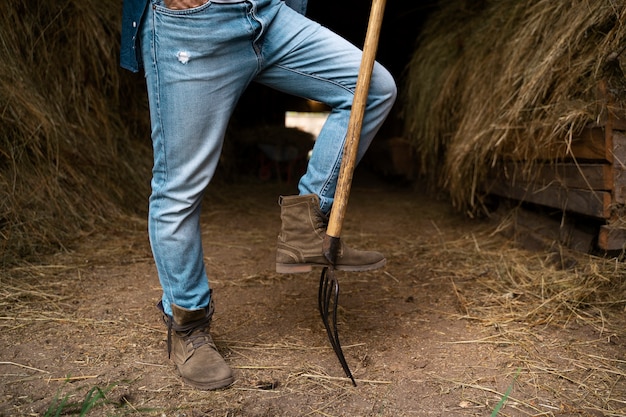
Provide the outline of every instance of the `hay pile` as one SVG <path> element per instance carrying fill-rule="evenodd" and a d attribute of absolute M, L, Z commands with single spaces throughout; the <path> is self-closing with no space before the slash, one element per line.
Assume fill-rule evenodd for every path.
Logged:
<path fill-rule="evenodd" d="M 149 168 L 151 157 L 144 99 L 143 80 L 122 72 L 118 65 L 121 8 L 102 1 L 78 0 L 33 3 L 25 0 L 7 0 L 0 18 L 0 105 L 0 264 L 6 265 L 58 249 L 83 233 L 94 230 L 144 206 L 148 189 Z"/>
<path fill-rule="evenodd" d="M 624 109 L 626 60 L 626 8 L 622 0 L 591 1 L 587 0 L 487 0 L 476 2 L 461 0 L 446 0 L 426 23 L 406 72 L 406 87 L 404 100 L 407 137 L 416 147 L 421 158 L 421 170 L 449 193 L 456 207 L 471 210 L 477 209 L 481 186 L 498 159 L 507 157 L 525 161 L 524 171 L 528 176 L 533 172 L 532 163 L 547 149 L 564 145 L 586 124 L 602 120 L 606 107 L 596 91 L 602 79 L 617 100 L 613 106 Z"/>

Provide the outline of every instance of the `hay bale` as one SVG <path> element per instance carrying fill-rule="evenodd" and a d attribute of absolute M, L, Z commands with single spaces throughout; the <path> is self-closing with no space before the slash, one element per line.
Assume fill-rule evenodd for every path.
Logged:
<path fill-rule="evenodd" d="M 510 158 L 526 161 L 522 171 L 530 178 L 534 162 L 545 149 L 560 148 L 587 124 L 602 119 L 606 106 L 597 97 L 596 90 L 601 80 L 605 80 L 616 99 L 615 106 L 625 108 L 624 46 L 626 42 L 626 9 L 621 1 L 490 0 L 475 3 L 459 0 L 442 2 L 440 9 L 431 16 L 418 40 L 416 48 L 406 71 L 406 86 L 403 100 L 405 109 L 406 135 L 418 150 L 422 173 L 428 175 L 433 183 L 445 189 L 450 195 L 455 206 L 464 210 L 477 210 L 479 192 L 487 174 L 499 159 Z"/>
<path fill-rule="evenodd" d="M 25 0 L 7 0 L 0 17 L 0 118 L 0 261 L 4 266 L 64 247 L 81 234 L 95 230 L 143 206 L 148 192 L 150 157 L 146 105 L 136 98 L 129 100 L 130 95 L 144 97 L 142 79 L 124 75 L 118 67 L 120 10 L 105 2 L 89 0 L 72 0 L 65 2 L 41 2 L 36 6 Z"/>

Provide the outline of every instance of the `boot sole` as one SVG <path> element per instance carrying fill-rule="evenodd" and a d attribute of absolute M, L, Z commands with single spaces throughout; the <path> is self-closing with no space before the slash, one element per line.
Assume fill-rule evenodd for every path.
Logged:
<path fill-rule="evenodd" d="M 276 273 L 304 273 L 311 272 L 314 267 L 328 267 L 328 264 L 309 263 L 295 264 L 276 263 Z M 335 269 L 339 271 L 356 272 L 361 272 L 375 270 L 383 267 L 386 263 L 386 259 L 382 259 L 382 260 L 373 264 L 365 265 L 336 265 Z"/>
<path fill-rule="evenodd" d="M 202 390 L 216 390 L 223 389 L 228 387 L 234 383 L 234 377 L 232 377 L 222 380 L 204 384 L 193 381 L 183 377 L 180 378 L 187 384 L 197 389 Z"/>

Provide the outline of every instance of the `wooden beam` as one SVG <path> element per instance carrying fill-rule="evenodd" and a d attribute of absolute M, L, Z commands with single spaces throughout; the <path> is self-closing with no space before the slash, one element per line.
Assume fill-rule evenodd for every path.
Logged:
<path fill-rule="evenodd" d="M 579 164 L 573 163 L 566 163 L 537 164 L 532 173 L 532 182 L 543 187 L 552 184 L 558 184 L 565 188 L 611 191 L 614 186 L 613 176 L 614 172 L 612 166 L 608 164 Z M 513 182 L 523 181 L 522 168 L 517 164 L 510 162 L 503 164 L 502 167 L 507 177 Z"/>
<path fill-rule="evenodd" d="M 566 161 L 570 160 L 602 162 L 609 163 L 613 162 L 613 156 L 611 144 L 607 142 L 607 135 L 604 126 L 593 125 L 585 128 L 569 142 L 564 138 L 562 142 L 549 146 L 542 150 L 541 156 L 536 160 L 541 161 Z M 511 160 L 520 161 L 523 159 L 511 158 L 505 158 Z"/>
<path fill-rule="evenodd" d="M 489 193 L 516 200 L 523 201 L 572 212 L 597 218 L 606 219 L 610 218 L 611 193 L 604 191 L 595 191 L 579 189 L 568 189 L 556 184 L 547 185 L 543 187 L 527 183 L 522 183 L 512 184 L 505 180 L 497 180 L 493 182 L 488 190 Z"/>
<path fill-rule="evenodd" d="M 611 163 L 613 160 L 612 150 L 607 142 L 604 129 L 599 127 L 593 127 L 591 128 L 586 128 L 577 136 L 573 138 L 569 147 L 565 144 L 557 148 L 557 151 L 567 159 L 572 158 L 579 160 L 594 160 L 605 161 Z"/>
<path fill-rule="evenodd" d="M 609 251 L 618 250 L 624 250 L 626 247 L 626 229 L 618 228 L 614 228 L 608 225 L 604 225 L 600 227 L 598 236 L 598 240 L 597 244 L 600 249 Z"/>

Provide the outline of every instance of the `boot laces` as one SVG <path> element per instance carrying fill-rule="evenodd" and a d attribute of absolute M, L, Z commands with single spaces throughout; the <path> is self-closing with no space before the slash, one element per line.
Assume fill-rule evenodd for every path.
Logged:
<path fill-rule="evenodd" d="M 212 318 L 212 314 L 209 314 L 200 319 L 186 323 L 183 325 L 176 324 L 173 319 L 167 315 L 163 315 L 163 319 L 168 329 L 167 340 L 168 358 L 171 358 L 172 344 L 172 332 L 174 332 L 186 342 L 191 342 L 193 348 L 196 349 L 204 345 L 208 345 L 215 350 L 215 346 L 209 333 L 210 324 Z"/>
<path fill-rule="evenodd" d="M 319 209 L 318 208 L 315 212 L 316 214 L 315 219 L 316 221 L 315 228 L 319 230 L 320 229 L 324 231 L 325 232 L 328 226 L 329 220 L 329 216 L 325 214 Z"/>
<path fill-rule="evenodd" d="M 184 333 L 178 332 L 176 333 L 183 338 L 186 342 L 190 342 L 193 348 L 197 349 L 204 345 L 208 345 L 212 348 L 216 348 L 209 333 L 207 326 L 203 328 L 195 329 Z"/>

